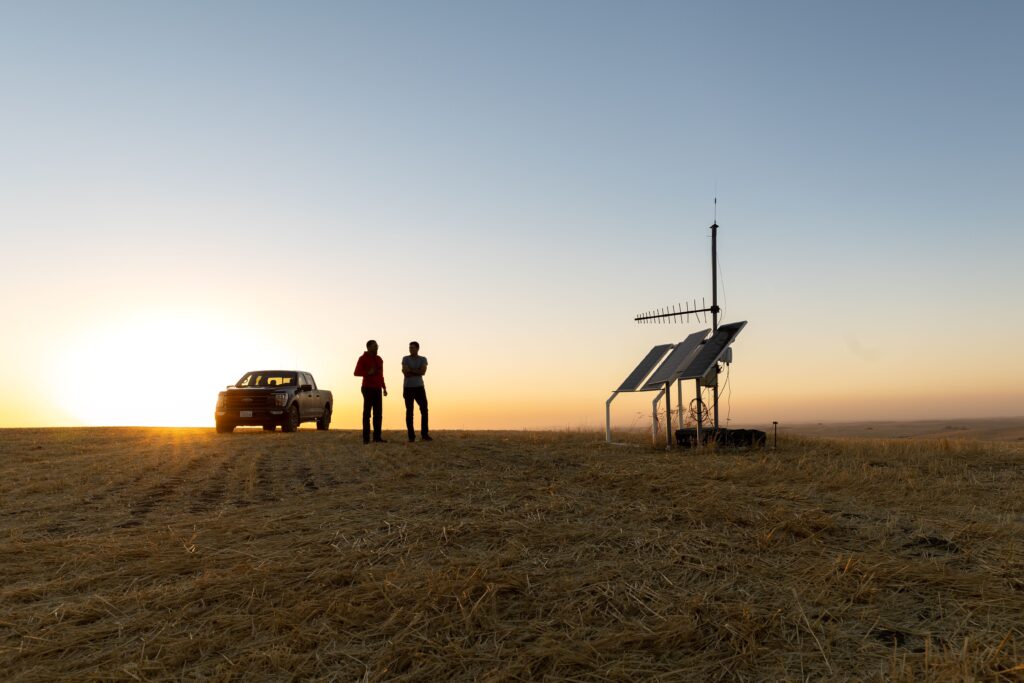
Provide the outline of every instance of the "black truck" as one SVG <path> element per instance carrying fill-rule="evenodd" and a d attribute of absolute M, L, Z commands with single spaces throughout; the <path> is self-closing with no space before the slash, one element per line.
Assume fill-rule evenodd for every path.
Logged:
<path fill-rule="evenodd" d="M 310 373 L 298 371 L 266 370 L 248 372 L 238 382 L 219 393 L 215 411 L 216 429 L 218 433 L 230 433 L 238 426 L 262 426 L 265 431 L 274 431 L 279 424 L 284 432 L 295 432 L 302 422 L 315 421 L 318 430 L 329 430 L 333 406 L 333 397 L 330 391 L 317 388 L 315 381 Z"/>

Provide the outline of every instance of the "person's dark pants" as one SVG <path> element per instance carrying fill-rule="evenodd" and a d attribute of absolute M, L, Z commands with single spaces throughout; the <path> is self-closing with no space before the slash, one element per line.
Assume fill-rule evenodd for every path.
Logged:
<path fill-rule="evenodd" d="M 363 387 L 361 388 L 363 399 L 362 427 L 363 443 L 369 443 L 370 439 L 370 419 L 371 411 L 373 414 L 373 439 L 377 441 L 381 440 L 382 416 L 382 388 Z"/>
<path fill-rule="evenodd" d="M 428 417 L 428 405 L 425 387 L 403 387 L 403 397 L 405 401 L 406 411 L 406 423 L 409 440 L 415 440 L 415 434 L 413 414 L 414 412 L 413 405 L 414 402 L 418 405 L 421 417 L 421 435 L 425 437 L 429 437 Z"/>

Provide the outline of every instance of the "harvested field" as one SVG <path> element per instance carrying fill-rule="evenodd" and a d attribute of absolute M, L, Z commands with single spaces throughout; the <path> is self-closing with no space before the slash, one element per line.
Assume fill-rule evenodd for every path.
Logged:
<path fill-rule="evenodd" d="M 1021 680 L 1024 667 L 1024 445 L 963 441 L 839 441 L 781 438 L 778 451 L 685 453 L 606 445 L 591 433 L 441 432 L 434 443 L 362 445 L 353 431 L 215 434 L 212 430 L 55 429 L 0 431 L 0 571 L 0 672 L 20 681 L 205 679 L 433 680 L 747 680 L 776 679 Z"/>
<path fill-rule="evenodd" d="M 842 438 L 846 437 L 883 439 L 968 440 L 1024 442 L 1024 418 L 1020 417 L 998 418 L 977 418 L 967 419 L 835 422 L 778 425 L 780 433 L 822 438 Z"/>

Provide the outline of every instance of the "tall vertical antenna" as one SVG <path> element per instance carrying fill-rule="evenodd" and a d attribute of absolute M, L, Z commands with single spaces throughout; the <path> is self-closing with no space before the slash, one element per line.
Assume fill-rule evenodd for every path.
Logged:
<path fill-rule="evenodd" d="M 717 303 L 717 234 L 718 226 L 716 220 L 710 227 L 712 234 L 712 284 L 713 300 L 711 309 L 713 318 L 713 334 L 717 332 L 718 328 L 718 318 L 720 310 Z M 719 427 L 719 388 L 717 378 L 713 386 L 713 401 L 714 419 L 713 423 L 716 431 Z M 715 197 L 715 220 L 717 217 L 717 197 Z"/>

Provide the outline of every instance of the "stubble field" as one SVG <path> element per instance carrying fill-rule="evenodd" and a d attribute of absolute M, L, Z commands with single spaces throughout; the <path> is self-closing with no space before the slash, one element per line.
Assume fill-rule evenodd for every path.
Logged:
<path fill-rule="evenodd" d="M 663 452 L 640 445 L 607 446 L 593 433 L 439 432 L 434 443 L 363 445 L 354 431 L 214 434 L 213 430 L 53 429 L 0 431 L 0 675 L 13 680 L 572 680 L 804 680 L 808 679 L 1021 680 L 1024 665 L 1024 445 L 947 440 L 825 440 L 781 438 L 778 451 Z"/>

